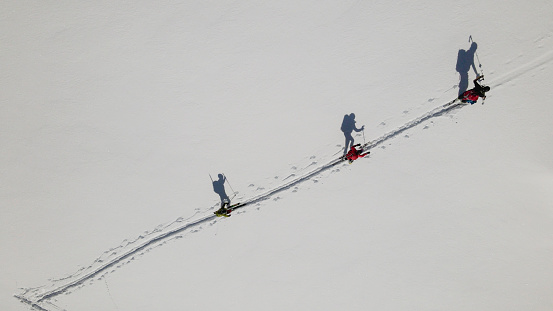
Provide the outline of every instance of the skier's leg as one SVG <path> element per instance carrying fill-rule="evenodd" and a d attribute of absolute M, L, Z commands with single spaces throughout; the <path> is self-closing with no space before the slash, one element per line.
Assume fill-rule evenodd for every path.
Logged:
<path fill-rule="evenodd" d="M 468 88 L 469 81 L 468 72 L 462 72 L 464 73 L 460 73 L 460 78 L 458 96 L 462 95 Z"/>
<path fill-rule="evenodd" d="M 345 137 L 345 141 L 344 154 L 347 154 L 351 147 L 354 143 L 354 139 L 351 134 L 352 133 L 344 133 Z"/>

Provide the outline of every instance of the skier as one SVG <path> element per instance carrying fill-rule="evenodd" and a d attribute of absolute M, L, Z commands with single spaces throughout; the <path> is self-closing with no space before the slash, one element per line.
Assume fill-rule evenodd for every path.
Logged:
<path fill-rule="evenodd" d="M 486 96 L 485 93 L 489 91 L 491 87 L 487 86 L 482 86 L 477 82 L 485 77 L 483 75 L 479 76 L 474 80 L 473 80 L 475 87 L 465 92 L 458 97 L 459 100 L 464 103 L 470 103 L 471 105 L 477 102 L 478 98 L 481 97 L 485 100 Z"/>
<path fill-rule="evenodd" d="M 353 161 L 366 156 L 367 155 L 371 153 L 369 152 L 365 152 L 367 153 L 362 154 L 363 148 L 358 149 L 356 148 L 361 146 L 361 144 L 355 144 L 357 145 L 353 145 L 350 150 L 344 157 L 344 159 L 348 160 L 350 164 L 354 162 Z"/>
<path fill-rule="evenodd" d="M 352 132 L 354 131 L 359 132 L 364 130 L 364 126 L 363 125 L 360 129 L 356 128 L 355 114 L 351 113 L 350 115 L 345 115 L 343 119 L 343 122 L 341 127 L 341 131 L 344 133 L 345 139 L 344 154 L 346 154 L 351 146 L 354 144 L 354 139 L 352 136 Z"/>

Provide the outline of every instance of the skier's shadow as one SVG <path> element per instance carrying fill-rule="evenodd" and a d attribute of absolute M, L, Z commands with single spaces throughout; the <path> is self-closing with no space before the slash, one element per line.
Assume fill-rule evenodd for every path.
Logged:
<path fill-rule="evenodd" d="M 474 57 L 478 46 L 476 42 L 472 42 L 471 47 L 467 50 L 460 49 L 458 52 L 458 56 L 456 66 L 456 71 L 459 73 L 460 77 L 459 87 L 459 91 L 458 95 L 462 94 L 468 89 L 469 83 L 469 73 L 471 66 L 476 76 L 478 73 L 474 61 Z"/>
<path fill-rule="evenodd" d="M 221 204 L 222 206 L 225 200 L 229 201 L 230 203 L 230 199 L 226 193 L 224 184 L 226 179 L 224 175 L 222 174 L 218 174 L 218 180 L 212 181 L 213 188 L 214 192 L 218 194 L 220 196 Z"/>
<path fill-rule="evenodd" d="M 344 116 L 343 121 L 341 126 L 341 130 L 344 134 L 345 137 L 344 154 L 346 154 L 354 144 L 354 139 L 352 135 L 353 130 L 354 131 L 359 132 L 363 130 L 365 128 L 363 127 L 360 129 L 356 127 L 355 115 L 356 114 L 352 113 L 348 115 L 347 114 Z"/>

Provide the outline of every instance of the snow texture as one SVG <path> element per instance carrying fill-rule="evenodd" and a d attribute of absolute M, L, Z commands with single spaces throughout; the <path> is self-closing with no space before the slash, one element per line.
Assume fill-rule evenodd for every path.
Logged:
<path fill-rule="evenodd" d="M 553 310 L 553 163 L 552 82 L 553 72 L 553 2 L 537 0 L 530 4 L 511 1 L 285 1 L 271 2 L 226 1 L 191 1 L 52 3 L 7 2 L 1 14 L 2 60 L 0 181 L 1 233 L 0 309 L 9 310 L 302 310 Z M 345 148 L 339 122 L 353 112 L 360 131 L 352 134 L 371 154 L 350 164 L 339 159 Z M 464 86 L 482 72 L 492 91 L 475 105 L 449 104 Z M 212 214 L 221 204 L 209 177 L 222 174 L 228 178 L 223 190 L 234 202 L 248 203 L 223 219 Z"/>

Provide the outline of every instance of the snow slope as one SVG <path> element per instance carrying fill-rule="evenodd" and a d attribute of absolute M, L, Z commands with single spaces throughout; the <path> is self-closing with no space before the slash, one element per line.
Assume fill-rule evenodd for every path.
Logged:
<path fill-rule="evenodd" d="M 160 1 L 139 3 L 49 4 L 12 2 L 4 5 L 2 24 L 2 61 L 1 178 L 2 225 L 0 254 L 2 258 L 0 308 L 23 311 L 31 306 L 13 298 L 14 294 L 44 310 L 183 310 L 243 309 L 452 310 L 551 310 L 553 237 L 553 141 L 550 104 L 553 55 L 553 2 L 532 0 L 532 5 L 501 1 L 429 1 L 419 2 L 349 1 L 254 3 L 239 1 Z M 470 48 L 469 35 L 478 44 L 476 65 L 493 89 L 484 103 L 441 113 L 441 106 L 456 96 L 460 75 L 456 72 L 457 50 Z M 354 137 L 359 142 L 376 142 L 369 159 L 329 166 L 340 154 L 345 139 L 339 128 L 345 114 L 355 113 L 358 126 L 365 125 L 365 132 Z M 237 194 L 235 201 L 256 200 L 226 220 L 211 217 L 219 201 L 208 178 L 224 172 Z"/>

